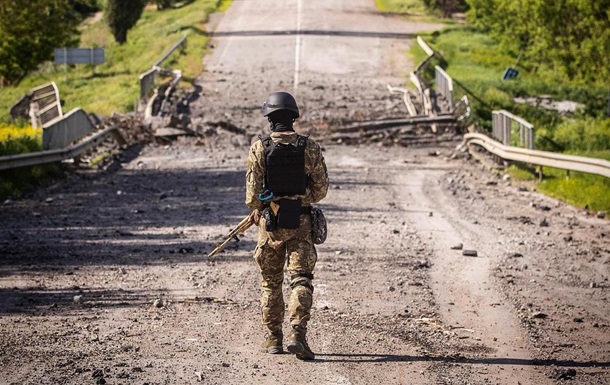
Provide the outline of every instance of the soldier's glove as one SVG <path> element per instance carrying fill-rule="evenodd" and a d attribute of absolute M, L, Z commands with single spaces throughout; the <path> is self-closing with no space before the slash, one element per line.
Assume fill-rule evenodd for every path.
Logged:
<path fill-rule="evenodd" d="M 256 209 L 254 209 L 249 215 L 249 219 L 251 223 L 257 226 L 259 225 L 261 218 L 261 214 L 260 210 Z"/>

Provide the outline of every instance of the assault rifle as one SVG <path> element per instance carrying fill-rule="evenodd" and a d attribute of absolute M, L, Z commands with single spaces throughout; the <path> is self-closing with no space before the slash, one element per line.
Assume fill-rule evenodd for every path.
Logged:
<path fill-rule="evenodd" d="M 250 227 L 252 226 L 249 216 L 246 216 L 234 229 L 230 231 L 225 240 L 221 244 L 216 244 L 216 248 L 212 252 L 208 254 L 208 259 L 212 258 L 215 254 L 222 250 L 230 241 L 234 239 L 238 242 L 239 240 L 238 235 L 246 231 Z"/>

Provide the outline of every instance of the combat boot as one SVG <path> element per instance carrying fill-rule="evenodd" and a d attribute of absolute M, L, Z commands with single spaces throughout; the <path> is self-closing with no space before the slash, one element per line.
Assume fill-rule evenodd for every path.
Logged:
<path fill-rule="evenodd" d="M 279 354 L 283 353 L 283 334 L 281 330 L 273 332 L 269 332 L 266 336 L 266 339 L 261 346 L 263 352 L 271 354 Z"/>
<path fill-rule="evenodd" d="M 293 325 L 291 333 L 290 332 L 287 348 L 290 353 L 295 354 L 298 359 L 303 360 L 313 360 L 315 357 L 315 355 L 310 348 L 307 343 L 306 336 L 306 329 L 301 326 L 297 325 Z"/>

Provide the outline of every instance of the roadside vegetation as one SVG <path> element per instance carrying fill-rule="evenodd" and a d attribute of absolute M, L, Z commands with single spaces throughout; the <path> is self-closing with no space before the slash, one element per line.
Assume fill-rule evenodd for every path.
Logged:
<path fill-rule="evenodd" d="M 403 15 L 415 15 L 428 14 L 425 6 L 422 0 L 375 0 L 376 6 L 381 12 L 396 13 Z"/>
<path fill-rule="evenodd" d="M 50 164 L 25 168 L 0 171 L 0 199 L 4 199 L 21 193 L 29 187 L 45 184 L 52 180 L 63 176 L 63 170 L 61 166 L 56 164 Z M 31 126 L 23 123 L 12 124 L 0 123 L 0 156 L 13 155 L 41 150 L 42 136 L 41 130 L 32 128 Z"/>
<path fill-rule="evenodd" d="M 568 1 L 564 9 L 553 3 L 534 1 L 525 6 L 521 1 L 513 2 L 501 0 L 467 0 L 467 23 L 462 25 L 450 22 L 444 30 L 421 36 L 437 52 L 424 75 L 427 80 L 434 81 L 434 65 L 440 65 L 454 80 L 455 100 L 467 93 L 472 107 L 472 123 L 483 129 L 491 130 L 491 110 L 505 109 L 535 125 L 535 149 L 610 160 L 610 132 L 608 74 L 609 67 L 599 69 L 610 53 L 601 51 L 610 47 L 610 17 L 608 12 L 610 1 Z M 566 171 L 544 168 L 542 182 L 538 182 L 538 174 L 530 168 L 516 166 L 509 169 L 514 178 L 535 181 L 537 190 L 565 201 L 575 206 L 604 211 L 610 210 L 610 178 L 573 172 L 568 177 Z M 542 106 L 545 99 L 557 102 L 568 101 L 579 105 L 574 111 L 560 111 Z M 565 15 L 569 10 L 577 13 L 570 18 L 574 24 L 568 29 L 557 19 L 557 15 Z M 415 44 L 410 53 L 417 64 L 427 55 Z M 515 79 L 502 80 L 503 73 L 509 66 L 520 71 Z M 521 22 L 531 28 L 536 22 L 547 27 L 525 29 L 518 27 Z M 405 6 L 413 1 L 393 1 Z M 394 6 L 398 14 L 403 12 L 401 6 Z M 548 50 L 554 38 L 558 45 Z M 581 44 L 563 44 L 577 39 Z M 578 61 L 569 61 L 569 57 L 579 57 Z"/>
<path fill-rule="evenodd" d="M 66 66 L 53 64 L 52 50 L 46 47 L 47 59 L 36 64 L 35 68 L 24 74 L 9 78 L 13 72 L 1 72 L 7 77 L 0 76 L 0 156 L 41 150 L 41 131 L 9 121 L 9 108 L 31 89 L 52 81 L 57 84 L 65 113 L 79 106 L 87 112 L 103 116 L 133 111 L 139 97 L 139 75 L 144 72 L 184 35 L 188 34 L 186 48 L 174 54 L 163 64 L 164 68 L 180 69 L 183 73 L 183 86 L 189 87 L 192 80 L 203 71 L 203 57 L 208 47 L 208 37 L 204 28 L 210 13 L 228 7 L 230 0 L 207 0 L 185 1 L 159 0 L 147 4 L 136 24 L 128 30 L 125 41 L 118 44 L 103 14 L 107 1 L 84 0 L 76 3 L 82 3 L 86 17 L 69 16 L 80 21 L 73 29 L 70 38 L 63 38 L 54 42 L 63 42 L 75 47 L 103 47 L 105 51 L 105 63 L 95 66 L 86 65 Z M 16 195 L 29 185 L 40 183 L 46 178 L 61 175 L 58 164 L 10 171 L 0 171 L 0 200 Z M 24 7 L 51 3 L 44 0 L 33 2 L 21 1 Z M 24 18 L 22 22 L 27 25 L 29 19 Z M 0 22 L 8 28 L 10 23 Z"/>
<path fill-rule="evenodd" d="M 33 88 L 52 81 L 56 82 L 66 111 L 79 107 L 90 113 L 101 115 L 110 115 L 115 112 L 132 112 L 139 97 L 138 75 L 148 70 L 159 57 L 185 34 L 188 34 L 187 46 L 182 52 L 174 54 L 162 66 L 182 70 L 186 83 L 200 74 L 203 68 L 202 59 L 207 48 L 208 37 L 204 29 L 204 23 L 208 20 L 208 15 L 227 1 L 221 0 L 198 0 L 176 8 L 169 8 L 158 11 L 155 5 L 148 5 L 136 25 L 128 31 L 127 41 L 122 45 L 116 42 L 100 11 L 91 15 L 79 25 L 80 37 L 80 47 L 103 47 L 105 51 L 105 63 L 97 66 L 83 65 L 72 66 L 56 65 L 49 61 L 41 63 L 37 69 L 29 74 L 17 85 L 3 87 L 0 96 L 0 120 L 7 121 L 9 107 Z"/>

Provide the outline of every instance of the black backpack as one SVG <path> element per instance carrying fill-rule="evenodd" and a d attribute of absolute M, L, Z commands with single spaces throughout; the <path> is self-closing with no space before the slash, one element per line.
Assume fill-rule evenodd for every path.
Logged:
<path fill-rule="evenodd" d="M 305 150 L 308 138 L 309 137 L 298 135 L 296 146 L 289 144 L 275 143 L 269 135 L 259 136 L 264 148 L 265 170 L 265 175 L 264 188 L 272 192 L 276 197 L 305 194 L 307 183 L 307 176 L 305 172 Z"/>

